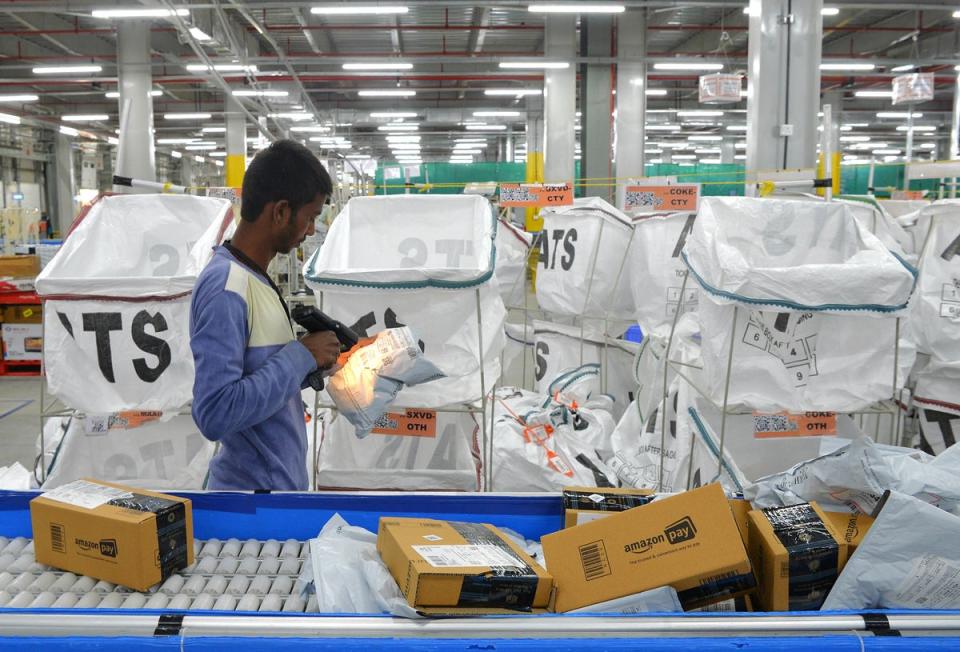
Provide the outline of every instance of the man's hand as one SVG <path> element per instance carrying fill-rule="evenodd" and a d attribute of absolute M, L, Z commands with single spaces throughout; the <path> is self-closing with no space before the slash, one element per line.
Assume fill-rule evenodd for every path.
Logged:
<path fill-rule="evenodd" d="M 318 369 L 327 369 L 333 366 L 337 361 L 340 351 L 340 347 L 339 342 L 335 334 L 331 331 L 321 331 L 306 334 L 298 340 L 304 345 L 313 356 L 317 363 Z"/>

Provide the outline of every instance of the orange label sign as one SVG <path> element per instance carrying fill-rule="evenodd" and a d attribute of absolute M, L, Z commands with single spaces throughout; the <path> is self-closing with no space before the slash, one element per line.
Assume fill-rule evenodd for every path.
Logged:
<path fill-rule="evenodd" d="M 769 414 L 754 412 L 753 416 L 754 424 L 754 436 L 759 439 L 766 438 L 779 438 L 817 436 L 835 436 L 837 431 L 836 412 L 815 412 L 793 413 L 784 412 Z"/>
<path fill-rule="evenodd" d="M 432 410 L 418 409 L 406 409 L 404 414 L 396 413 L 386 413 L 378 420 L 371 432 L 375 434 L 436 438 L 436 412 Z"/>
<path fill-rule="evenodd" d="M 570 183 L 562 184 L 500 184 L 500 205 L 506 207 L 541 207 L 564 206 L 573 205 L 573 189 Z"/>
<path fill-rule="evenodd" d="M 891 192 L 891 199 L 900 200 L 920 200 L 924 199 L 924 191 L 920 190 L 899 190 Z"/>
<path fill-rule="evenodd" d="M 624 209 L 628 211 L 645 212 L 696 212 L 698 208 L 700 189 L 700 184 L 677 184 L 673 185 L 631 185 L 626 187 Z"/>
<path fill-rule="evenodd" d="M 108 415 L 87 415 L 83 422 L 85 433 L 89 435 L 104 434 L 112 430 L 136 428 L 161 419 L 164 414 L 160 411 L 124 411 Z"/>

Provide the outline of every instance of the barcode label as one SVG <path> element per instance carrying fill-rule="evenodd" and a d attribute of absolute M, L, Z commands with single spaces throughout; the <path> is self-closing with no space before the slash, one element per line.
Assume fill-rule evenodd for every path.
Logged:
<path fill-rule="evenodd" d="M 765 415 L 761 416 L 754 416 L 754 432 L 786 432 L 796 429 L 796 424 L 791 422 L 786 415 Z"/>
<path fill-rule="evenodd" d="M 51 547 L 54 552 L 66 553 L 65 544 L 64 528 L 61 524 L 51 523 L 50 525 Z"/>
<path fill-rule="evenodd" d="M 88 509 L 92 509 L 118 498 L 131 498 L 133 494 L 124 490 L 80 480 L 63 485 L 40 495 L 44 498 Z"/>
<path fill-rule="evenodd" d="M 596 541 L 579 547 L 579 551 L 585 579 L 589 581 L 612 574 L 609 565 L 604 545 L 602 541 Z"/>
<path fill-rule="evenodd" d="M 496 545 L 483 544 L 479 545 L 446 545 L 432 546 L 420 545 L 412 546 L 415 551 L 432 566 L 437 567 L 511 567 L 522 568 L 526 565 Z"/>

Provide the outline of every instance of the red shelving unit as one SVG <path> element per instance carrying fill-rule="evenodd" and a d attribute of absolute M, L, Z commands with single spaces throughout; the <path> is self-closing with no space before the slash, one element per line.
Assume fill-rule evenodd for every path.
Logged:
<path fill-rule="evenodd" d="M 0 357 L 0 376 L 19 377 L 40 376 L 42 368 L 41 361 L 7 360 Z M 34 305 L 41 306 L 42 302 L 34 291 L 0 293 L 0 312 L 5 305 Z"/>

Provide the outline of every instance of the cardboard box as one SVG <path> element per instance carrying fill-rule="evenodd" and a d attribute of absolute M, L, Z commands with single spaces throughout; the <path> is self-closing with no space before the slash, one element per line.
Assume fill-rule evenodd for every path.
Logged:
<path fill-rule="evenodd" d="M 654 491 L 646 489 L 581 487 L 572 486 L 563 488 L 563 499 L 565 515 L 565 528 L 571 527 L 602 518 L 614 513 L 620 512 L 649 503 L 654 497 Z"/>
<path fill-rule="evenodd" d="M 42 358 L 42 324 L 12 324 L 4 323 L 1 328 L 2 333 L 4 360 L 27 361 L 35 361 L 39 362 Z"/>
<path fill-rule="evenodd" d="M 557 585 L 555 611 L 564 612 L 651 589 L 669 585 L 676 589 L 684 609 L 690 609 L 736 596 L 754 588 L 756 581 L 729 505 L 719 484 L 712 484 L 545 536 L 542 540 L 545 558 Z"/>
<path fill-rule="evenodd" d="M 42 306 L 38 305 L 3 305 L 2 322 L 5 323 L 38 324 L 42 323 Z"/>
<path fill-rule="evenodd" d="M 376 548 L 410 605 L 419 610 L 432 613 L 513 613 L 549 606 L 554 579 L 517 545 L 492 525 L 413 518 L 380 518 Z"/>
<path fill-rule="evenodd" d="M 759 580 L 758 599 L 763 610 L 771 611 L 819 610 L 846 562 L 848 547 L 842 536 L 815 502 L 797 505 L 750 511 L 750 556 Z"/>
<path fill-rule="evenodd" d="M 32 278 L 37 276 L 40 271 L 40 260 L 38 255 L 10 255 L 8 256 L 0 256 L 0 277 L 27 278 Z"/>
<path fill-rule="evenodd" d="M 144 591 L 194 562 L 191 500 L 90 479 L 85 479 L 62 485 L 31 500 L 30 509 L 36 561 L 40 563 Z"/>
<path fill-rule="evenodd" d="M 744 499 L 729 499 L 729 504 L 745 547 L 749 551 L 749 520 L 748 513 L 753 510 L 750 502 Z"/>
<path fill-rule="evenodd" d="M 852 555 L 861 542 L 874 521 L 873 517 L 863 514 L 854 514 L 842 512 L 824 512 L 826 516 L 843 538 L 848 545 L 848 558 Z"/>

